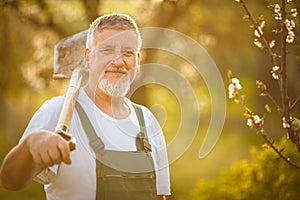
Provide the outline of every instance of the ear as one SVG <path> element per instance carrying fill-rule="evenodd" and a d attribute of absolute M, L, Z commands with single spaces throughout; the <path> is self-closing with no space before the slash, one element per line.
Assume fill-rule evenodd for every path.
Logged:
<path fill-rule="evenodd" d="M 140 71 L 140 64 L 141 58 L 141 54 L 139 51 L 137 54 L 137 60 L 136 69 L 136 73 L 139 73 Z"/>
<path fill-rule="evenodd" d="M 131 83 L 133 82 L 136 77 L 137 73 L 141 72 L 140 71 L 140 67 L 141 53 L 139 52 L 137 52 L 136 59 L 136 64 L 134 70 L 133 68 L 133 72 L 131 76 Z"/>
<path fill-rule="evenodd" d="M 84 66 L 87 68 L 89 68 L 89 55 L 90 51 L 87 47 L 84 52 Z"/>
<path fill-rule="evenodd" d="M 137 65 L 140 66 L 141 57 L 141 53 L 139 52 L 137 52 Z"/>

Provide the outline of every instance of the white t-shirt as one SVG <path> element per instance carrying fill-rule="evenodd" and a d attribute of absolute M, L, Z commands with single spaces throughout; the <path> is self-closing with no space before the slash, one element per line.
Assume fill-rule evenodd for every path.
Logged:
<path fill-rule="evenodd" d="M 81 124 L 77 111 L 74 110 L 69 130 L 69 133 L 75 137 L 77 142 L 75 150 L 71 152 L 72 165 L 67 165 L 63 163 L 59 165 L 55 165 L 45 170 L 38 175 L 36 181 L 43 183 L 46 194 L 48 200 L 94 200 L 96 197 L 96 169 L 95 155 L 89 144 L 88 139 Z M 98 108 L 95 105 L 82 89 L 80 89 L 77 100 L 86 112 L 92 124 L 98 135 L 105 144 L 105 149 L 123 151 L 136 151 L 136 146 L 135 139 L 138 132 L 140 132 L 140 128 L 136 114 L 129 99 L 124 99 L 130 109 L 130 115 L 126 118 L 121 120 L 117 120 L 104 113 Z M 164 137 L 159 125 L 152 113 L 146 108 L 142 106 L 148 138 L 152 148 L 152 155 L 156 171 L 157 194 L 161 194 L 170 195 L 170 186 L 168 162 Z M 29 134 L 34 131 L 42 129 L 53 131 L 55 130 L 64 99 L 63 95 L 46 101 L 38 111 L 34 115 L 31 120 L 20 141 L 21 141 Z"/>

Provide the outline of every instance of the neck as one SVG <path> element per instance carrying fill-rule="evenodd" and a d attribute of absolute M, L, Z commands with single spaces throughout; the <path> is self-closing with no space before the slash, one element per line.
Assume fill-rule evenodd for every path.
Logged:
<path fill-rule="evenodd" d="M 130 110 L 128 106 L 125 102 L 124 97 L 121 97 L 117 98 L 109 96 L 104 93 L 97 87 L 93 90 L 88 84 L 84 89 L 86 93 L 99 109 L 108 115 L 116 119 L 122 119 L 126 118 L 130 114 Z"/>

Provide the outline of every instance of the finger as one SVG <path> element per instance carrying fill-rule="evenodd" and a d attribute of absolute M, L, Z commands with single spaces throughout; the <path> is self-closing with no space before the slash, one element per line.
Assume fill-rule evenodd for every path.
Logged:
<path fill-rule="evenodd" d="M 36 164 L 45 168 L 46 167 L 43 162 L 39 154 L 33 154 L 32 157 L 35 164 L 36 162 Z"/>
<path fill-rule="evenodd" d="M 64 141 L 60 141 L 58 144 L 58 148 L 63 162 L 66 164 L 71 164 L 70 154 L 70 150 L 68 142 Z"/>
<path fill-rule="evenodd" d="M 50 149 L 49 148 L 48 153 L 49 157 L 54 164 L 60 164 L 62 162 L 62 158 L 60 152 L 58 148 L 55 147 Z"/>
<path fill-rule="evenodd" d="M 54 164 L 49 155 L 47 151 L 39 154 L 40 155 L 40 159 L 42 160 L 43 165 L 47 166 L 45 167 L 53 166 Z"/>

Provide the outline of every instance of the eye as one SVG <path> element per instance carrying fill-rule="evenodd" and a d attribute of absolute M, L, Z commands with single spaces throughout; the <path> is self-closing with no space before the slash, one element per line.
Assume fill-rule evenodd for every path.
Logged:
<path fill-rule="evenodd" d="M 110 54 L 114 53 L 114 49 L 110 48 L 105 48 L 107 49 L 103 49 L 103 53 L 106 54 Z"/>
<path fill-rule="evenodd" d="M 121 53 L 125 56 L 128 57 L 134 56 L 136 52 L 134 49 L 127 49 L 129 50 L 125 50 Z"/>

